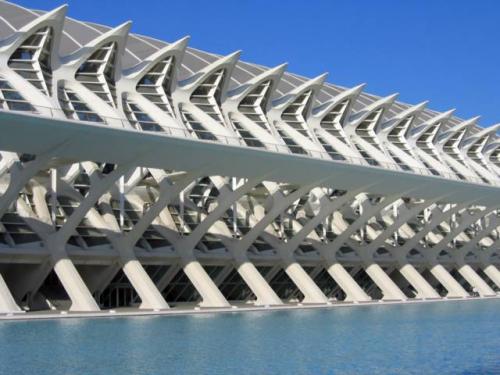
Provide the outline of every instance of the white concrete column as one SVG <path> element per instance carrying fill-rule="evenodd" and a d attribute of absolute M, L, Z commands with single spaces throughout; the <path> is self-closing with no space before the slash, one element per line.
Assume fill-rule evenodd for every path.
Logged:
<path fill-rule="evenodd" d="M 202 298 L 201 306 L 206 307 L 229 307 L 230 305 L 205 270 L 197 260 L 192 259 L 192 260 L 187 261 L 183 268 L 184 271 Z"/>
<path fill-rule="evenodd" d="M 372 263 L 365 268 L 366 272 L 383 293 L 383 300 L 407 300 L 406 296 L 399 288 L 390 278 L 384 270 L 376 263 Z"/>
<path fill-rule="evenodd" d="M 141 299 L 140 309 L 168 309 L 169 307 L 167 303 L 138 260 L 133 259 L 124 263 L 123 267 L 123 271 L 133 287 L 140 297 Z"/>
<path fill-rule="evenodd" d="M 17 304 L 14 299 L 10 291 L 1 274 L 0 275 L 0 313 L 19 313 L 23 312 Z"/>
<path fill-rule="evenodd" d="M 416 269 L 413 265 L 407 263 L 399 267 L 399 271 L 414 288 L 416 289 L 418 298 L 429 299 L 437 299 L 441 297 L 434 289 Z"/>
<path fill-rule="evenodd" d="M 336 262 L 332 262 L 327 264 L 326 269 L 329 274 L 346 294 L 346 301 L 361 302 L 366 301 L 370 301 L 371 297 L 367 295 L 359 285 L 349 273 L 345 269 L 341 264 Z"/>
<path fill-rule="evenodd" d="M 430 267 L 430 271 L 435 278 L 445 287 L 448 292 L 447 297 L 457 297 L 464 298 L 470 296 L 467 292 L 451 275 L 441 264 L 436 264 Z"/>
<path fill-rule="evenodd" d="M 257 298 L 255 305 L 282 305 L 283 303 L 261 274 L 256 268 L 250 261 L 247 260 L 240 262 L 236 265 L 236 269 L 247 285 L 250 288 Z"/>
<path fill-rule="evenodd" d="M 100 310 L 97 304 L 71 260 L 67 258 L 62 258 L 55 261 L 54 270 L 62 284 L 65 290 L 72 302 L 70 309 L 72 311 L 98 311 Z"/>
<path fill-rule="evenodd" d="M 476 289 L 480 296 L 484 297 L 491 296 L 495 296 L 496 294 L 488 285 L 475 271 L 470 265 L 465 264 L 458 267 L 458 271 L 472 287 Z"/>
<path fill-rule="evenodd" d="M 313 303 L 317 304 L 322 303 L 327 303 L 328 299 L 317 285 L 305 271 L 298 263 L 293 261 L 284 267 L 285 271 L 302 293 L 304 296 L 303 303 Z"/>
<path fill-rule="evenodd" d="M 485 274 L 500 288 L 500 272 L 497 267 L 491 264 L 489 265 L 487 265 L 484 269 Z"/>

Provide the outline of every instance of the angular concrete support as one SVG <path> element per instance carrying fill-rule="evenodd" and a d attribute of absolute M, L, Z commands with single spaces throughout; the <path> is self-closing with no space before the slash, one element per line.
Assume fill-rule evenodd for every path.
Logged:
<path fill-rule="evenodd" d="M 39 264 L 24 265 L 25 271 L 19 273 L 19 268 L 15 268 L 6 270 L 3 275 L 5 280 L 9 283 L 11 293 L 15 300 L 20 301 L 29 293 L 28 306 L 31 302 L 32 299 L 52 269 L 52 264 L 47 261 Z"/>
<path fill-rule="evenodd" d="M 16 303 L 9 289 L 2 276 L 0 274 L 0 313 L 19 313 L 24 312 L 20 308 Z"/>
<path fill-rule="evenodd" d="M 384 270 L 376 263 L 372 263 L 365 268 L 366 272 L 383 293 L 383 300 L 407 300 L 406 296 L 399 288 L 390 278 Z"/>
<path fill-rule="evenodd" d="M 319 304 L 328 302 L 328 299 L 317 285 L 305 271 L 297 262 L 290 262 L 284 269 L 287 274 L 302 293 L 304 296 L 303 303 L 312 303 Z"/>
<path fill-rule="evenodd" d="M 369 301 L 371 300 L 371 297 L 367 295 L 359 285 L 349 273 L 345 269 L 340 263 L 329 263 L 326 267 L 327 271 L 339 286 L 346 294 L 346 301 L 360 302 Z"/>
<path fill-rule="evenodd" d="M 71 260 L 67 258 L 62 258 L 56 261 L 55 260 L 54 270 L 62 284 L 65 290 L 72 302 L 70 309 L 70 311 L 98 311 L 100 310 L 97 304 Z"/>
<path fill-rule="evenodd" d="M 95 296 L 99 296 L 106 288 L 111 282 L 116 275 L 122 267 L 117 263 L 112 263 L 103 269 L 99 271 L 86 269 L 84 267 L 80 267 L 79 272 L 86 285 L 91 293 Z"/>
<path fill-rule="evenodd" d="M 458 267 L 458 271 L 473 288 L 475 288 L 481 297 L 495 296 L 496 294 L 480 276 L 476 272 L 470 265 L 465 264 Z"/>
<path fill-rule="evenodd" d="M 141 309 L 168 309 L 169 307 L 167 303 L 138 260 L 134 259 L 126 262 L 123 267 L 123 271 L 138 294 L 142 302 L 140 306 Z"/>
<path fill-rule="evenodd" d="M 415 289 L 417 292 L 417 297 L 425 299 L 435 299 L 440 298 L 439 294 L 435 290 L 415 268 L 412 264 L 403 264 L 399 269 L 399 271 L 405 278 Z"/>
<path fill-rule="evenodd" d="M 261 274 L 251 262 L 247 260 L 248 261 L 243 261 L 236 265 L 236 269 L 247 285 L 250 288 L 257 298 L 255 305 L 282 305 L 283 303 Z"/>
<path fill-rule="evenodd" d="M 500 272 L 496 266 L 492 265 L 487 265 L 484 269 L 485 274 L 500 288 Z"/>
<path fill-rule="evenodd" d="M 230 307 L 229 303 L 222 294 L 213 281 L 198 261 L 193 259 L 189 261 L 184 265 L 183 269 L 186 274 L 202 298 L 201 306 L 206 307 Z"/>
<path fill-rule="evenodd" d="M 448 292 L 447 297 L 456 298 L 456 297 L 463 298 L 470 296 L 465 289 L 458 283 L 444 267 L 440 263 L 435 265 L 431 266 L 430 271 L 435 278 L 445 287 Z"/>
<path fill-rule="evenodd" d="M 266 281 L 266 282 L 270 283 L 271 281 L 282 268 L 280 265 L 275 265 L 263 276 Z"/>
<path fill-rule="evenodd" d="M 228 264 L 228 265 L 223 266 L 223 268 L 217 275 L 213 280 L 216 286 L 219 288 L 221 285 L 233 270 L 234 269 L 233 265 Z"/>
<path fill-rule="evenodd" d="M 161 294 L 164 290 L 167 286 L 181 269 L 181 267 L 180 266 L 176 264 L 172 264 L 164 275 L 158 280 L 156 285 L 158 290 L 159 290 Z"/>

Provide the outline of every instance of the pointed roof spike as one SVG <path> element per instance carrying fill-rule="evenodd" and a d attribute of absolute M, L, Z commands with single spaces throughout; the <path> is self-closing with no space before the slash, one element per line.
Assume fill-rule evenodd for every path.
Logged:
<path fill-rule="evenodd" d="M 107 31 L 90 41 L 83 47 L 81 48 L 88 47 L 92 47 L 98 44 L 103 40 L 107 39 L 114 36 L 124 38 L 128 36 L 132 23 L 133 22 L 129 20 L 119 25 L 114 28 Z"/>
<path fill-rule="evenodd" d="M 178 40 L 167 45 L 152 53 L 141 62 L 135 66 L 129 69 L 133 71 L 137 67 L 145 65 L 149 65 L 150 62 L 155 60 L 162 56 L 165 53 L 169 51 L 176 50 L 184 51 L 185 50 L 190 39 L 190 36 L 186 36 Z"/>
<path fill-rule="evenodd" d="M 366 83 L 362 83 L 347 90 L 348 91 L 354 92 L 361 93 L 367 85 Z"/>
<path fill-rule="evenodd" d="M 290 94 L 297 93 L 303 91 L 304 91 L 305 88 L 313 86 L 322 86 L 326 79 L 328 75 L 328 73 L 324 73 L 320 75 L 306 81 L 301 84 L 285 95 L 286 96 Z"/>
<path fill-rule="evenodd" d="M 482 128 L 478 133 L 472 134 L 465 140 L 468 143 L 464 146 L 466 150 L 467 149 L 471 147 L 473 145 L 483 137 L 488 135 L 490 134 L 494 135 L 500 127 L 500 124 L 496 124 L 490 126 L 486 128 Z M 473 122 L 471 123 L 474 124 L 480 116 L 477 116 L 467 121 Z"/>
<path fill-rule="evenodd" d="M 333 108 L 340 102 L 348 98 L 356 98 L 361 92 L 366 85 L 365 83 L 353 87 L 345 90 L 336 95 L 331 99 L 312 109 L 312 113 L 313 115 L 321 118 L 327 114 Z M 352 103 L 348 107 L 352 107 Z"/>
<path fill-rule="evenodd" d="M 388 96 L 379 99 L 367 105 L 359 111 L 350 115 L 348 125 L 355 127 L 359 125 L 369 114 L 378 109 L 384 107 L 391 105 L 395 100 L 398 97 L 399 93 L 395 93 Z"/>
<path fill-rule="evenodd" d="M 451 117 L 454 113 L 457 110 L 454 108 L 451 109 L 445 112 L 442 112 L 441 115 L 435 116 L 438 117 Z"/>
<path fill-rule="evenodd" d="M 363 91 L 364 87 L 366 87 L 366 83 L 362 83 L 364 84 L 361 84 L 345 90 L 336 95 L 335 96 L 331 101 L 336 101 L 340 98 L 342 98 L 342 99 L 346 97 L 357 96 Z"/>
<path fill-rule="evenodd" d="M 61 57 L 61 62 L 64 64 L 80 64 L 93 53 L 96 47 L 97 46 L 112 38 L 116 40 L 117 39 L 120 41 L 119 46 L 120 54 L 125 50 L 125 44 L 133 21 L 127 21 L 114 28 L 109 30 L 102 34 L 91 40 L 85 45 L 69 55 Z"/>
<path fill-rule="evenodd" d="M 325 80 L 329 73 L 324 73 L 316 77 L 306 81 L 295 87 L 293 89 L 282 96 L 272 101 L 273 108 L 280 111 L 284 110 L 287 106 L 289 102 L 293 101 L 299 95 L 307 90 L 312 89 L 315 95 L 315 93 L 323 84 Z"/>
<path fill-rule="evenodd" d="M 40 15 L 7 37 L 6 39 L 0 40 L 0 49 L 6 47 L 4 51 L 6 55 L 10 55 L 26 41 L 28 37 L 42 28 L 49 27 L 52 31 L 52 36 L 50 42 L 45 41 L 47 47 L 50 47 L 50 68 L 54 69 L 57 60 L 64 21 L 67 13 L 68 5 L 62 5 L 52 10 Z"/>
<path fill-rule="evenodd" d="M 124 38 L 128 36 L 132 23 L 132 21 L 127 21 L 114 28 L 109 30 L 90 41 L 84 46 L 75 52 L 77 55 L 81 50 L 89 47 L 92 48 L 97 45 L 101 43 L 102 41 L 107 39 L 111 37 L 115 37 Z"/>
<path fill-rule="evenodd" d="M 395 101 L 396 99 L 399 95 L 399 93 L 395 93 L 393 94 L 392 94 L 384 98 L 382 98 L 384 101 L 388 103 L 391 102 Z"/>
<path fill-rule="evenodd" d="M 133 66 L 123 71 L 123 74 L 129 78 L 138 80 L 140 77 L 146 73 L 148 69 L 149 69 L 167 56 L 173 56 L 181 61 L 186 48 L 190 38 L 190 36 L 186 36 L 165 46 L 155 51 L 148 56 L 140 62 Z"/>
<path fill-rule="evenodd" d="M 427 106 L 430 101 L 428 100 L 424 100 L 426 101 L 423 101 L 415 105 L 414 108 L 418 108 L 418 110 L 422 110 L 423 109 Z"/>
<path fill-rule="evenodd" d="M 31 29 L 33 26 L 45 20 L 60 20 L 64 19 L 67 13 L 68 5 L 64 4 L 48 12 L 41 15 L 32 21 L 25 25 L 20 29 L 19 28 L 19 32 L 24 32 Z"/>
<path fill-rule="evenodd" d="M 428 101 L 424 101 L 424 102 L 419 103 L 408 108 L 398 113 L 394 116 L 394 119 L 402 119 L 409 115 L 412 115 L 416 113 L 420 113 L 427 105 Z"/>
<path fill-rule="evenodd" d="M 428 101 L 425 101 L 407 108 L 400 112 L 399 112 L 394 116 L 382 124 L 382 130 L 389 132 L 400 123 L 409 116 L 418 116 L 421 112 L 427 105 Z M 410 125 L 413 126 L 414 122 L 413 120 Z"/>
<path fill-rule="evenodd" d="M 221 87 L 222 102 L 227 94 L 227 87 L 234 68 L 240 57 L 242 50 L 237 50 L 210 63 L 189 77 L 176 83 L 176 85 L 184 94 L 176 93 L 179 95 L 191 95 L 191 92 L 195 90 L 202 81 L 217 70 L 224 68 L 227 74 L 224 74 L 224 78 Z"/>
<path fill-rule="evenodd" d="M 197 76 L 204 76 L 208 72 L 213 71 L 214 67 L 222 65 L 227 65 L 234 66 L 239 59 L 241 55 L 242 50 L 238 50 L 225 56 L 223 56 L 202 68 L 202 69 L 194 74 L 191 78 L 188 78 L 184 81 L 188 82 L 194 78 L 196 78 L 195 81 L 200 77 Z"/>
<path fill-rule="evenodd" d="M 500 128 L 500 123 L 498 123 L 485 128 L 483 128 L 478 132 L 470 137 L 472 140 L 472 138 L 476 139 L 488 134 L 495 134 Z"/>
<path fill-rule="evenodd" d="M 60 6 L 55 8 L 52 10 L 40 16 L 40 17 L 56 19 L 60 17 L 64 17 L 67 13 L 69 6 L 68 4 L 64 4 Z"/>
<path fill-rule="evenodd" d="M 366 110 L 371 111 L 375 108 L 393 103 L 395 100 L 399 95 L 399 93 L 395 93 L 388 96 L 380 98 L 377 100 L 367 105 L 361 112 L 365 111 Z"/>
<path fill-rule="evenodd" d="M 496 124 L 495 124 L 488 127 L 483 130 L 484 131 L 488 133 L 492 132 L 496 133 L 500 127 L 500 123 Z"/>
<path fill-rule="evenodd" d="M 500 147 L 500 142 L 498 138 L 496 135 L 497 130 L 500 128 L 500 124 L 495 125 L 492 127 L 495 127 L 494 131 L 492 131 L 491 136 L 488 141 L 485 147 L 484 149 L 483 147 L 483 152 L 487 150 L 490 151 L 491 151 L 499 147 Z M 499 145 L 497 146 L 495 148 L 495 145 Z"/>
<path fill-rule="evenodd" d="M 326 72 L 319 75 L 314 78 L 307 81 L 306 83 L 311 84 L 311 85 L 314 84 L 322 85 L 325 81 L 329 74 L 330 73 Z"/>
<path fill-rule="evenodd" d="M 463 123 L 475 123 L 482 117 L 479 115 L 477 116 L 476 116 L 464 121 Z"/>
<path fill-rule="evenodd" d="M 194 74 L 193 77 L 199 75 L 202 73 L 211 71 L 216 66 L 228 64 L 229 65 L 234 65 L 239 59 L 242 51 L 241 50 L 237 50 L 237 51 L 231 53 L 227 55 L 219 57 L 218 59 L 210 63 Z M 189 81 L 192 77 L 187 79 L 185 80 Z"/>
<path fill-rule="evenodd" d="M 438 138 L 438 140 L 441 144 L 445 142 L 455 134 L 461 131 L 465 128 L 468 128 L 474 125 L 475 121 L 480 117 L 475 117 L 468 120 L 463 121 L 455 125 L 450 128 L 443 131 L 442 132 Z"/>
<path fill-rule="evenodd" d="M 440 121 L 450 118 L 456 110 L 457 109 L 451 109 L 445 112 L 437 113 L 437 114 L 426 121 L 423 123 L 425 124 L 421 125 L 426 127 Z"/>
<path fill-rule="evenodd" d="M 170 46 L 175 47 L 186 47 L 191 37 L 190 35 L 187 35 L 169 44 Z"/>
<path fill-rule="evenodd" d="M 469 127 L 474 126 L 477 121 L 480 117 L 481 116 L 475 116 L 475 117 L 462 121 L 448 130 L 458 129 L 457 130 L 457 131 L 461 130 L 461 129 Z"/>
<path fill-rule="evenodd" d="M 44 14 L 44 15 L 48 16 L 50 15 L 54 15 L 59 13 L 63 13 L 63 11 L 65 15 L 69 7 L 70 6 L 66 3 L 67 4 L 63 4 Z"/>
<path fill-rule="evenodd" d="M 446 120 L 450 118 L 453 114 L 455 111 L 455 109 L 451 109 L 449 110 L 438 114 L 425 121 L 425 122 L 417 126 L 413 129 L 413 133 L 412 136 L 417 137 L 418 137 L 431 126 L 432 126 L 440 121 Z"/>
<path fill-rule="evenodd" d="M 367 111 L 365 110 L 371 111 L 375 108 L 386 105 L 390 104 L 395 101 L 396 98 L 398 97 L 399 93 L 395 93 L 388 96 L 379 98 L 371 103 L 365 106 L 360 112 Z"/>
<path fill-rule="evenodd" d="M 255 76 L 246 82 L 235 88 L 229 91 L 227 94 L 228 97 L 232 97 L 232 99 L 244 97 L 255 85 L 264 80 L 269 79 L 269 77 L 273 77 L 271 81 L 278 82 L 281 77 L 285 71 L 289 63 L 285 63 L 269 69 Z"/>
<path fill-rule="evenodd" d="M 190 36 L 186 36 L 164 47 L 148 56 L 146 60 L 154 60 L 165 53 L 165 52 L 170 51 L 177 50 L 182 52 L 183 54 L 187 46 L 190 39 Z"/>
<path fill-rule="evenodd" d="M 0 47 L 6 46 L 10 46 L 9 48 L 15 49 L 22 43 L 27 36 L 26 34 L 41 26 L 38 25 L 42 24 L 49 25 L 55 29 L 55 39 L 59 38 L 63 27 L 63 23 L 67 12 L 68 5 L 63 5 L 39 16 L 30 22 L 29 22 L 13 33 L 4 39 L 0 40 Z M 56 53 L 55 49 L 52 53 Z"/>
<path fill-rule="evenodd" d="M 271 74 L 283 74 L 286 70 L 288 66 L 288 62 L 286 62 L 279 65 L 269 69 L 267 72 Z"/>
<path fill-rule="evenodd" d="M 240 56 L 241 56 L 242 50 L 238 50 L 236 51 L 231 53 L 227 55 L 220 58 L 221 59 L 216 60 L 217 63 L 221 63 L 231 62 L 239 60 Z"/>
<path fill-rule="evenodd" d="M 107 35 L 105 34 L 121 36 L 125 36 L 129 33 L 132 23 L 131 19 L 127 21 L 110 30 L 102 35 Z"/>

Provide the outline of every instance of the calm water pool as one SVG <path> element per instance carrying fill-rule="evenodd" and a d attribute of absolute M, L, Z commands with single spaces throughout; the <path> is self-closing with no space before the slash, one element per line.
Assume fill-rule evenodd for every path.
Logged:
<path fill-rule="evenodd" d="M 500 300 L 477 301 L 406 305 L 376 306 L 319 310 L 190 316 L 89 319 L 0 323 L 0 374 L 338 374 L 500 374 Z"/>

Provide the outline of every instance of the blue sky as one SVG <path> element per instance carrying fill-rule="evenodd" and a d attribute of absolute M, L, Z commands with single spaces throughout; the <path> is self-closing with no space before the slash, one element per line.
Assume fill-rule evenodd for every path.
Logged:
<path fill-rule="evenodd" d="M 402 102 L 414 103 L 430 99 L 429 108 L 441 111 L 456 108 L 458 116 L 465 118 L 481 115 L 480 125 L 487 126 L 500 122 L 500 28 L 498 24 L 500 1 L 492 0 L 471 1 L 415 0 L 340 1 L 336 0 L 279 1 L 261 0 L 220 1 L 216 0 L 134 0 L 68 0 L 70 17 L 115 26 L 129 19 L 133 21 L 132 31 L 168 41 L 173 41 L 186 35 L 192 35 L 190 46 L 216 53 L 226 54 L 239 49 L 243 50 L 242 59 L 269 66 L 289 61 L 289 70 L 298 74 L 313 77 L 326 71 L 330 73 L 329 82 L 347 86 L 368 83 L 366 91 L 383 96 L 399 91 Z M 51 0 L 17 0 L 18 5 L 48 10 L 65 2 Z"/>

